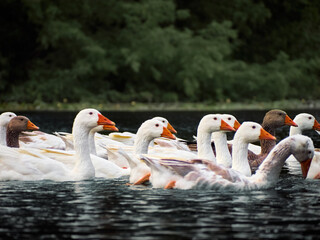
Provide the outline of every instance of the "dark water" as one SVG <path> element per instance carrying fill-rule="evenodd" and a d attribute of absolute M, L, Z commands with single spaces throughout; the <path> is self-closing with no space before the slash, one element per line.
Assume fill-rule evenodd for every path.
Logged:
<path fill-rule="evenodd" d="M 18 181 L 0 182 L 0 239 L 7 239 L 319 239 L 320 227 L 320 181 L 306 181 L 298 174 L 289 173 L 285 167 L 281 174 L 279 182 L 275 188 L 269 190 L 249 192 L 227 192 L 211 190 L 173 190 L 153 189 L 149 186 L 126 186 L 127 178 L 109 180 L 101 179 L 79 182 L 65 182 L 59 183 L 51 181 L 25 182 Z M 161 113 L 157 112 L 125 113 L 111 112 L 104 114 L 116 123 L 121 131 L 136 131 L 142 121 L 158 115 L 166 117 L 178 131 L 178 136 L 191 140 L 196 131 L 196 126 L 205 112 L 181 112 L 177 113 L 167 112 Z M 21 113 L 27 116 L 44 131 L 65 131 L 70 132 L 73 119 L 76 113 L 48 113 Z M 265 112 L 261 111 L 232 112 L 240 122 L 247 120 L 261 122 Z M 288 135 L 288 128 L 284 128 L 277 132 L 277 138 Z M 311 131 L 306 133 L 316 141 L 318 136 Z M 304 111 L 311 113 L 319 120 L 318 111 Z M 293 118 L 298 112 L 288 112 L 289 116 Z"/>

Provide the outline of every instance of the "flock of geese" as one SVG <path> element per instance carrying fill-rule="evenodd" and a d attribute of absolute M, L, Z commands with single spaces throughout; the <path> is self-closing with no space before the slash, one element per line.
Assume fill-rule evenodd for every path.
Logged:
<path fill-rule="evenodd" d="M 137 185 L 149 182 L 154 188 L 177 189 L 203 188 L 210 189 L 252 190 L 269 188 L 275 185 L 279 178 L 280 172 L 286 160 L 289 168 L 301 167 L 302 176 L 311 179 L 320 178 L 320 168 L 319 153 L 314 148 L 312 140 L 301 133 L 305 130 L 312 129 L 320 132 L 320 125 L 312 114 L 302 113 L 297 115 L 293 120 L 282 110 L 272 110 L 266 113 L 261 125 L 254 122 L 247 121 L 240 124 L 234 116 L 229 114 L 207 114 L 201 120 L 197 129 L 196 143 L 189 143 L 176 137 L 177 132 L 167 119 L 160 117 L 155 117 L 143 122 L 135 134 L 127 132 L 120 133 L 114 123 L 95 109 L 89 109 L 80 110 L 73 122 L 72 133 L 56 132 L 52 134 L 44 133 L 25 116 L 18 116 L 11 112 L 5 112 L 0 115 L 0 181 L 17 180 L 29 181 L 40 180 L 69 181 L 87 180 L 95 177 L 104 178 L 117 178 L 128 175 L 128 185 Z M 276 129 L 286 125 L 290 126 L 290 135 L 277 143 L 275 136 Z M 231 141 L 227 139 L 227 132 L 235 131 L 234 137 Z M 109 135 L 99 134 L 102 130 L 113 131 Z M 260 145 L 251 144 L 260 140 Z"/>

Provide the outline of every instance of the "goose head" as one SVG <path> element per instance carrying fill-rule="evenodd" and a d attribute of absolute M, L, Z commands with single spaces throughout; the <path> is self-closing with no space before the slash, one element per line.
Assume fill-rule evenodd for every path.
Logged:
<path fill-rule="evenodd" d="M 222 118 L 225 122 L 231 126 L 236 130 L 238 130 L 241 125 L 238 121 L 233 115 L 229 114 L 222 114 Z"/>
<path fill-rule="evenodd" d="M 295 116 L 297 117 L 294 118 L 294 122 L 298 124 L 299 128 L 303 131 L 304 130 L 311 130 L 311 129 L 319 131 L 320 129 L 320 125 L 318 121 L 317 121 L 313 115 L 306 113 L 302 113 Z"/>
<path fill-rule="evenodd" d="M 289 137 L 291 143 L 290 148 L 291 152 L 294 156 L 298 162 L 300 162 L 303 177 L 306 177 L 313 157 L 314 155 L 314 146 L 312 141 L 309 137 L 302 135 L 296 135 Z"/>
<path fill-rule="evenodd" d="M 201 120 L 198 127 L 198 132 L 200 128 L 202 132 L 203 131 L 208 133 L 212 133 L 218 131 L 234 131 L 236 130 L 223 120 L 221 114 L 209 114 L 205 116 L 201 119 Z"/>
<path fill-rule="evenodd" d="M 37 130 L 40 128 L 38 127 L 30 121 L 27 117 L 23 116 L 16 116 L 11 119 L 7 127 L 8 130 L 11 131 L 20 132 L 28 130 Z"/>
<path fill-rule="evenodd" d="M 89 129 L 91 129 L 100 125 L 116 126 L 114 125 L 116 124 L 101 114 L 98 110 L 89 108 L 88 109 L 84 109 L 79 112 L 75 118 L 74 123 L 74 125 L 76 125 L 88 128 Z"/>
<path fill-rule="evenodd" d="M 162 122 L 162 123 L 171 133 L 176 134 L 177 132 L 169 122 L 166 118 L 161 117 L 157 116 L 157 117 L 152 118 L 156 120 L 157 120 L 161 122 Z"/>
<path fill-rule="evenodd" d="M 142 135 L 149 139 L 152 139 L 160 137 L 165 137 L 171 139 L 176 139 L 175 137 L 163 123 L 164 122 L 155 119 L 152 119 L 148 120 L 143 123 L 142 124 L 138 130 L 137 135 L 141 136 Z"/>
<path fill-rule="evenodd" d="M 241 138 L 244 141 L 249 143 L 264 139 L 267 140 L 276 140 L 276 138 L 265 130 L 264 130 L 260 124 L 254 122 L 246 121 L 248 122 L 243 122 L 239 128 L 236 133 L 237 138 Z"/>
<path fill-rule="evenodd" d="M 16 117 L 16 114 L 11 112 L 5 112 L 1 114 L 0 117 L 0 126 L 2 126 L 6 128 L 12 118 Z"/>
<path fill-rule="evenodd" d="M 285 112 L 281 110 L 275 109 L 276 110 L 271 110 L 268 112 L 266 114 L 263 120 L 263 126 L 268 125 L 269 127 L 276 128 L 286 125 L 297 127 L 298 126 Z"/>

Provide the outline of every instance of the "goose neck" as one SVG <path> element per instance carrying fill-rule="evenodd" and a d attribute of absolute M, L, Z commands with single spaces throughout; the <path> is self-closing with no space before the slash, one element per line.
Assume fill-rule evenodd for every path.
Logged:
<path fill-rule="evenodd" d="M 241 138 L 237 138 L 235 135 L 232 151 L 232 169 L 236 170 L 240 172 L 246 176 L 251 176 L 251 170 L 248 159 L 248 142 L 243 141 Z"/>
<path fill-rule="evenodd" d="M 95 173 L 94 167 L 92 163 L 90 155 L 89 142 L 89 134 L 90 130 L 87 128 L 80 126 L 75 125 L 73 128 L 74 143 L 74 147 L 76 155 L 76 164 L 75 169 L 78 171 L 82 178 L 89 178 L 94 177 Z"/>
<path fill-rule="evenodd" d="M 260 139 L 261 150 L 261 154 L 267 154 L 274 148 L 276 144 L 276 140 L 268 140 L 262 139 L 261 141 Z M 268 132 L 272 135 L 275 136 L 275 128 L 266 124 L 262 124 L 262 127 Z"/>
<path fill-rule="evenodd" d="M 134 141 L 134 150 L 135 154 L 146 154 L 148 153 L 148 149 L 149 145 L 153 139 L 148 136 L 145 135 L 138 132 L 136 137 Z"/>
<path fill-rule="evenodd" d="M 6 145 L 9 147 L 19 148 L 19 134 L 20 132 L 15 131 L 8 128 L 7 130 L 6 139 Z"/>
<path fill-rule="evenodd" d="M 231 155 L 228 148 L 227 137 L 226 133 L 224 132 L 216 132 L 212 134 L 212 138 L 214 142 L 216 154 L 216 159 L 218 164 L 221 164 L 226 167 L 231 167 L 232 161 Z"/>
<path fill-rule="evenodd" d="M 302 129 L 301 131 L 300 127 L 296 127 L 292 126 L 290 127 L 289 136 L 291 136 L 301 134 L 302 134 Z"/>
<path fill-rule="evenodd" d="M 88 139 L 89 143 L 90 153 L 96 155 L 97 155 L 95 143 L 95 133 L 97 133 L 93 130 L 92 129 L 89 133 L 89 137 L 88 135 L 89 141 Z"/>
<path fill-rule="evenodd" d="M 214 155 L 211 144 L 211 133 L 210 133 L 206 131 L 202 131 L 202 130 L 198 128 L 197 140 L 198 154 L 198 158 L 204 159 L 211 160 L 214 162 L 216 162 L 216 158 Z"/>
<path fill-rule="evenodd" d="M 265 182 L 274 182 L 278 180 L 280 173 L 281 170 L 287 158 L 290 156 L 291 152 L 290 147 L 290 143 L 288 142 L 280 142 L 270 153 L 260 166 L 255 175 L 253 177 L 261 179 Z"/>

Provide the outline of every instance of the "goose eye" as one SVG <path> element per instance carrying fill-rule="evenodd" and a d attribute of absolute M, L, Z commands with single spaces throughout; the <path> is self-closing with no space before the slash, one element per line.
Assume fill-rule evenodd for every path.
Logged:
<path fill-rule="evenodd" d="M 309 117 L 310 121 L 312 118 L 313 117 Z"/>
<path fill-rule="evenodd" d="M 12 116 L 10 113 L 9 117 L 11 118 Z"/>
<path fill-rule="evenodd" d="M 165 123 L 164 119 L 162 122 Z"/>
<path fill-rule="evenodd" d="M 215 120 L 217 120 L 217 117 L 212 118 Z"/>
<path fill-rule="evenodd" d="M 230 122 L 231 118 L 231 117 L 229 117 L 228 119 Z"/>
<path fill-rule="evenodd" d="M 25 119 L 20 119 L 20 121 L 23 121 Z"/>
<path fill-rule="evenodd" d="M 155 124 L 156 127 L 159 127 L 159 124 Z"/>
<path fill-rule="evenodd" d="M 257 126 L 252 126 L 252 129 L 255 129 L 256 127 Z"/>
<path fill-rule="evenodd" d="M 91 115 L 94 113 L 90 112 L 88 113 Z"/>

